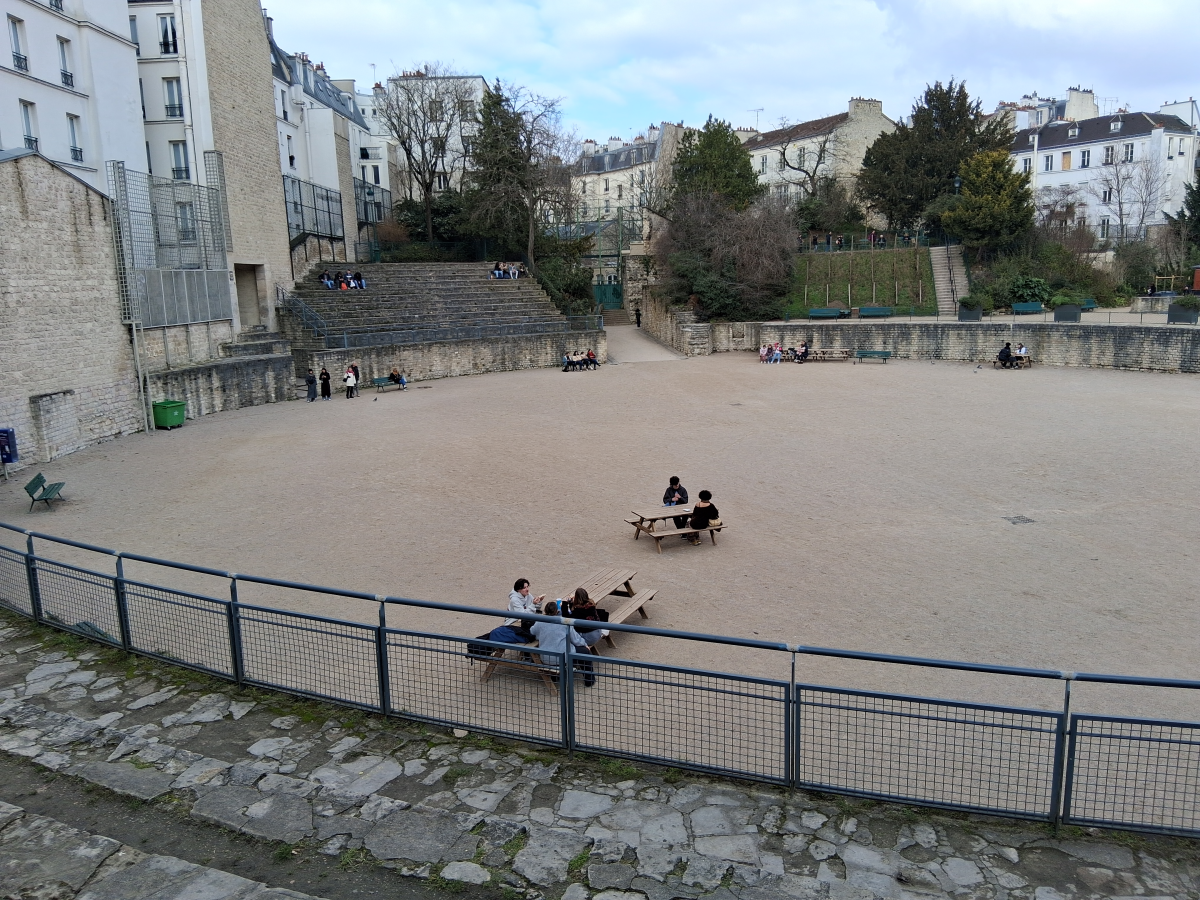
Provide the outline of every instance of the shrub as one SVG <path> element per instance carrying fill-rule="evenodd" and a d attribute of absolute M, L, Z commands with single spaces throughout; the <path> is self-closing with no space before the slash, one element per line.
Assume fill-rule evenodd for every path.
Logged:
<path fill-rule="evenodd" d="M 1046 303 L 1050 297 L 1050 286 L 1044 279 L 1032 276 L 1022 275 L 1011 280 L 1008 287 L 1008 296 L 1010 303 L 1024 303 L 1037 302 Z"/>

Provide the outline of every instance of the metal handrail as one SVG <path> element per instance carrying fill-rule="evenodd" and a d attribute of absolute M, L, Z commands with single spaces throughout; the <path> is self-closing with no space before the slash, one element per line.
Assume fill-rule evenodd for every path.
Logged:
<path fill-rule="evenodd" d="M 315 332 L 318 337 L 327 341 L 330 333 L 327 323 L 319 314 L 298 297 L 277 284 L 277 291 L 278 305 L 297 315 L 303 326 Z"/>

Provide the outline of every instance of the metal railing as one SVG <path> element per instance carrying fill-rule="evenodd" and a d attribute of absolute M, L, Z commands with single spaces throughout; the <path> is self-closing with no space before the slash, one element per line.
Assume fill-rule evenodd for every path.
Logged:
<path fill-rule="evenodd" d="M 37 151 L 39 150 L 39 138 L 27 135 L 24 138 L 25 149 Z"/>
<path fill-rule="evenodd" d="M 69 88 L 74 88 L 74 78 L 73 73 L 65 70 L 60 70 L 60 76 L 62 85 Z"/>
<path fill-rule="evenodd" d="M 169 104 L 165 106 L 165 118 L 183 118 L 183 108 L 182 104 Z"/>
<path fill-rule="evenodd" d="M 18 71 L 24 72 L 28 72 L 29 68 L 27 56 L 19 53 L 13 52 L 12 56 L 14 68 Z"/>
<path fill-rule="evenodd" d="M 82 148 L 72 146 L 70 149 L 70 153 L 72 161 L 79 162 L 83 161 L 84 157 Z"/>
<path fill-rule="evenodd" d="M 167 55 L 178 54 L 178 47 L 177 40 L 166 40 L 164 41 L 160 41 L 160 50 L 162 54 Z"/>
<path fill-rule="evenodd" d="M 407 719 L 693 770 L 854 796 L 1051 822 L 1200 836 L 1200 723 L 1072 712 L 1072 687 L 1083 684 L 1198 691 L 1200 682 L 1071 672 L 894 656 L 608 623 L 608 630 L 690 643 L 696 656 L 706 643 L 769 654 L 778 677 L 757 677 L 613 657 L 532 651 L 495 673 L 488 670 L 493 650 L 515 645 L 394 627 L 388 617 L 415 608 L 481 616 L 491 625 L 507 611 L 384 596 L 233 573 L 94 546 L 0 523 L 0 565 L 0 606 L 45 625 L 236 683 L 274 689 Z M 963 681 L 985 675 L 1018 680 L 1021 687 L 1061 684 L 1061 703 L 1042 709 L 816 685 L 797 680 L 797 663 L 811 660 L 828 669 L 848 661 L 933 674 L 944 671 Z M 299 613 L 286 607 L 290 598 L 311 601 L 320 595 L 339 598 L 339 607 L 354 616 L 353 600 L 363 604 L 360 621 Z M 278 605 L 246 602 L 243 596 L 267 590 Z M 567 625 L 575 620 L 528 614 L 523 619 Z"/>
<path fill-rule="evenodd" d="M 190 167 L 173 167 L 172 172 L 172 176 L 174 180 L 190 180 Z"/>

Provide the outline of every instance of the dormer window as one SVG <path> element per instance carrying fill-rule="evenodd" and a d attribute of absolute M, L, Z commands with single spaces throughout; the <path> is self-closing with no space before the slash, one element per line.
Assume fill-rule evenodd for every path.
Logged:
<path fill-rule="evenodd" d="M 1036 136 L 1033 132 L 1028 135 L 1028 142 L 1030 145 L 1035 144 Z"/>
<path fill-rule="evenodd" d="M 1122 128 L 1122 123 L 1119 119 L 1114 121 L 1110 122 L 1110 132 L 1115 133 L 1120 132 Z"/>
<path fill-rule="evenodd" d="M 1077 138 L 1079 134 L 1079 128 L 1076 126 L 1072 126 L 1068 131 L 1068 138 Z"/>

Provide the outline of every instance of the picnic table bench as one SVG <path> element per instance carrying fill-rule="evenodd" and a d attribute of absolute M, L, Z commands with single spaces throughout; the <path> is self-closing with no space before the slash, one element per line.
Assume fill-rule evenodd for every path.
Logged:
<path fill-rule="evenodd" d="M 657 590 L 651 589 L 635 592 L 631 583 L 632 579 L 636 574 L 636 570 L 622 569 L 607 569 L 595 574 L 567 592 L 566 596 L 573 594 L 576 588 L 583 587 L 596 604 L 608 613 L 608 622 L 621 624 L 632 618 L 635 613 L 645 620 L 649 618 L 644 606 L 656 595 Z M 616 648 L 610 634 L 603 639 L 609 646 Z M 603 622 L 597 622 L 594 627 L 603 628 Z M 618 602 L 613 603 L 610 598 L 619 598 Z M 682 509 L 685 507 L 672 507 L 669 509 Z M 609 600 L 608 604 L 601 605 L 604 600 Z M 583 626 L 590 628 L 591 624 Z"/>
<path fill-rule="evenodd" d="M 491 654 L 485 657 L 486 663 L 480 679 L 481 683 L 486 683 L 499 670 L 510 670 L 525 674 L 536 674 L 551 693 L 557 693 L 556 679 L 559 671 L 554 667 L 543 664 L 539 659 L 534 659 L 533 655 L 536 651 L 537 643 L 526 645 L 512 645 L 508 647 L 489 648 Z M 506 654 L 511 650 L 518 654 L 512 658 Z"/>
<path fill-rule="evenodd" d="M 1032 356 L 1028 354 L 1020 355 L 1013 351 L 1010 361 L 1010 367 L 1018 369 L 1032 367 Z M 994 368 L 1001 368 L 1001 361 L 996 357 L 992 357 L 990 360 Z"/>
<path fill-rule="evenodd" d="M 1042 302 L 1019 302 L 1011 304 L 1014 315 L 1035 314 L 1045 312 Z"/>
<path fill-rule="evenodd" d="M 848 316 L 848 312 L 837 308 L 809 308 L 809 319 L 830 318 L 836 319 L 844 316 Z"/>
<path fill-rule="evenodd" d="M 45 502 L 48 508 L 52 508 L 51 501 L 56 499 L 60 501 L 66 499 L 61 494 L 61 489 L 65 486 L 65 482 L 53 483 L 48 484 L 43 474 L 39 472 L 32 480 L 25 485 L 24 489 L 31 498 L 30 512 L 38 501 Z"/>
<path fill-rule="evenodd" d="M 847 360 L 851 358 L 851 350 L 847 348 L 824 348 L 820 349 L 809 349 L 809 361 L 824 361 Z"/>
<path fill-rule="evenodd" d="M 892 351 L 888 350 L 854 350 L 855 364 L 860 360 L 867 359 L 880 359 L 885 363 L 892 355 Z"/>
<path fill-rule="evenodd" d="M 869 318 L 878 317 L 885 318 L 890 317 L 893 313 L 893 307 L 861 307 L 859 310 L 859 318 Z"/>
<path fill-rule="evenodd" d="M 662 540 L 668 537 L 680 536 L 698 531 L 686 524 L 681 528 L 673 528 L 662 530 L 656 528 L 657 523 L 678 516 L 690 516 L 695 507 L 689 506 L 661 507 L 652 511 L 643 512 L 633 511 L 634 518 L 628 518 L 624 520 L 635 527 L 635 541 L 644 533 L 655 540 L 657 552 L 661 554 Z M 721 524 L 700 531 L 708 531 L 714 545 L 716 544 L 715 533 L 726 526 Z"/>

